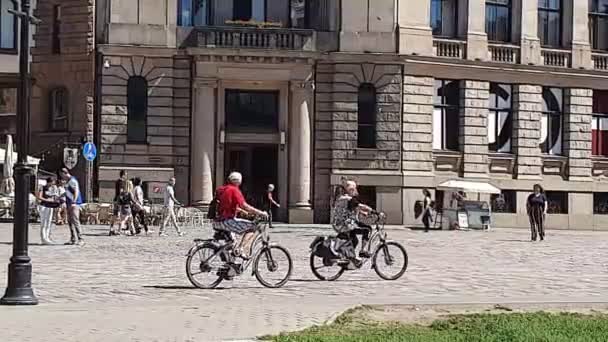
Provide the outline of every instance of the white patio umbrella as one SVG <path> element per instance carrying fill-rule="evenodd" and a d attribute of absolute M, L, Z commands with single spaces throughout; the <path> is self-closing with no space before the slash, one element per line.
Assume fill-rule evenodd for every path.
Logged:
<path fill-rule="evenodd" d="M 3 193 L 9 194 L 14 193 L 15 187 L 13 176 L 14 174 L 13 169 L 15 161 L 14 157 L 12 135 L 7 135 L 6 151 L 4 156 L 3 173 L 2 185 L 1 189 Z"/>
<path fill-rule="evenodd" d="M 501 190 L 493 185 L 489 183 L 483 182 L 476 182 L 460 180 L 449 180 L 438 185 L 436 190 L 453 191 L 460 191 L 472 193 L 497 194 L 501 194 Z"/>

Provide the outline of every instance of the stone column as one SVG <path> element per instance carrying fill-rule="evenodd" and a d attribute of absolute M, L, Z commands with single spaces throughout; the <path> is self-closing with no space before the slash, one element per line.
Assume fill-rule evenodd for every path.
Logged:
<path fill-rule="evenodd" d="M 194 85 L 195 89 L 194 103 L 192 115 L 191 158 L 191 200 L 194 205 L 203 206 L 209 204 L 213 198 L 214 191 L 212 178 L 215 147 L 215 90 L 217 87 L 217 80 L 197 80 Z"/>
<path fill-rule="evenodd" d="M 514 85 L 513 104 L 514 115 L 513 120 L 513 151 L 517 158 L 515 168 L 515 172 L 517 179 L 531 179 L 536 180 L 541 178 L 541 174 L 542 162 L 540 144 L 541 119 L 542 105 L 542 87 L 535 85 Z"/>
<path fill-rule="evenodd" d="M 289 177 L 290 181 L 289 202 L 289 223 L 313 223 L 313 213 L 310 200 L 311 195 L 311 116 L 313 112 L 312 103 L 313 96 L 312 91 L 314 85 L 310 82 L 292 82 L 291 87 L 291 110 L 289 124 Z"/>
<path fill-rule="evenodd" d="M 582 68 L 588 69 L 592 68 L 591 48 L 589 40 L 589 29 L 588 25 L 589 21 L 589 1 L 573 1 L 573 15 L 572 22 L 573 28 L 572 35 L 572 67 L 577 69 Z"/>
<path fill-rule="evenodd" d="M 466 80 L 461 82 L 460 121 L 459 141 L 463 155 L 463 176 L 466 178 L 487 178 L 489 170 L 488 151 L 488 119 L 489 97 L 489 82 L 473 81 Z"/>
<path fill-rule="evenodd" d="M 570 181 L 592 181 L 592 163 L 591 159 L 592 143 L 592 126 L 591 128 L 592 119 L 593 92 L 589 89 L 579 89 L 574 88 L 565 90 L 564 147 L 565 154 L 568 158 L 568 175 Z"/>
<path fill-rule="evenodd" d="M 532 1 L 522 0 L 521 21 L 521 64 L 526 65 L 541 65 L 541 49 L 540 40 L 538 36 L 538 1 Z"/>
<path fill-rule="evenodd" d="M 398 9 L 399 43 L 399 54 L 412 55 L 412 54 L 429 56 L 433 56 L 433 42 L 432 31 L 430 27 L 430 0 L 420 0 L 416 1 L 406 0 L 399 0 Z"/>
<path fill-rule="evenodd" d="M 487 60 L 489 55 L 488 50 L 488 46 L 487 35 L 485 31 L 485 1 L 475 0 L 469 0 L 468 4 L 467 41 L 467 60 Z"/>

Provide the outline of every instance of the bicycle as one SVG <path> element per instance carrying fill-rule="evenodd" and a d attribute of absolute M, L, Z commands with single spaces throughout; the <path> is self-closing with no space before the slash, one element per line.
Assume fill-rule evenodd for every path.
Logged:
<path fill-rule="evenodd" d="M 355 270 L 360 269 L 369 261 L 371 261 L 371 266 L 379 277 L 385 280 L 391 281 L 399 279 L 403 275 L 407 269 L 408 263 L 408 256 L 406 250 L 400 243 L 393 241 L 387 239 L 387 234 L 384 228 L 386 216 L 382 213 L 375 212 L 369 215 L 376 216 L 375 226 L 369 240 L 369 250 L 373 252 L 369 258 L 364 258 L 359 262 L 355 264 L 352 259 L 348 259 L 339 251 L 335 251 L 334 245 L 339 244 L 341 239 L 336 236 L 317 236 L 310 246 L 310 264 L 311 270 L 317 279 L 325 281 L 336 281 L 346 270 Z M 387 274 L 381 269 L 380 264 L 382 262 L 389 266 L 393 266 L 396 262 L 396 257 L 400 255 L 403 257 L 403 265 L 397 269 L 397 273 L 393 274 Z M 330 269 L 328 275 L 321 275 L 320 270 L 324 268 Z M 348 269 L 353 265 L 355 269 Z M 319 260 L 321 265 L 317 266 Z M 395 251 L 390 251 L 393 247 Z"/>
<path fill-rule="evenodd" d="M 194 239 L 194 245 L 187 254 L 186 267 L 186 272 L 189 280 L 195 287 L 203 289 L 211 289 L 216 287 L 224 280 L 230 280 L 245 273 L 249 266 L 253 265 L 252 273 L 263 286 L 270 288 L 280 288 L 290 279 L 293 267 L 293 262 L 290 254 L 287 249 L 277 244 L 271 243 L 268 228 L 268 221 L 256 219 L 255 237 L 251 247 L 251 258 L 245 259 L 239 257 L 235 251 L 236 246 L 233 233 L 223 230 L 216 229 L 212 239 Z M 280 276 L 277 281 L 270 280 L 262 274 L 264 270 L 274 273 L 282 269 L 286 271 L 284 276 Z M 199 275 L 211 277 L 208 282 L 200 281 L 194 277 Z M 240 264 L 235 263 L 239 258 L 244 262 Z M 198 255 L 199 261 L 194 260 Z M 280 264 L 277 260 L 283 260 Z"/>

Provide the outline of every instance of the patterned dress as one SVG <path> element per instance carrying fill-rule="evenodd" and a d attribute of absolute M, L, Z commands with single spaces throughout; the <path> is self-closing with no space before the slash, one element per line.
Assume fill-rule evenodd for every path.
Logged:
<path fill-rule="evenodd" d="M 332 210 L 332 225 L 335 231 L 339 233 L 345 233 L 357 228 L 357 211 L 349 210 L 349 203 L 352 197 L 348 195 L 342 195 L 335 201 L 334 206 Z"/>

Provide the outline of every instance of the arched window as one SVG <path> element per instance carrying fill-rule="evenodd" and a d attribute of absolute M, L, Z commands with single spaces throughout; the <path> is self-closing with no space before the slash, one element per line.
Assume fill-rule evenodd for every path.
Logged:
<path fill-rule="evenodd" d="M 364 83 L 359 87 L 358 96 L 358 142 L 357 146 L 361 148 L 376 148 L 376 122 L 377 100 L 377 94 L 375 86 L 370 83 Z"/>
<path fill-rule="evenodd" d="M 127 86 L 127 104 L 128 116 L 127 139 L 127 143 L 147 143 L 147 118 L 148 96 L 148 85 L 146 79 L 140 76 L 134 76 L 129 78 Z"/>
<path fill-rule="evenodd" d="M 68 93 L 67 89 L 64 87 L 58 87 L 51 90 L 49 94 L 49 104 L 50 122 L 50 126 L 51 130 L 58 131 L 63 131 L 68 129 L 68 110 L 69 106 Z"/>

